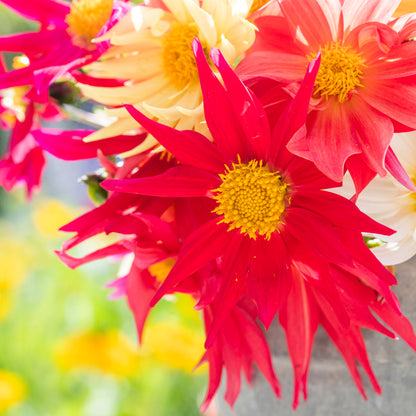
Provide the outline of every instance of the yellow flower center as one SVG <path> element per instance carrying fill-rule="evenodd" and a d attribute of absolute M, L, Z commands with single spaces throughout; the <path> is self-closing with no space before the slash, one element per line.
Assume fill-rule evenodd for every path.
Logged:
<path fill-rule="evenodd" d="M 282 179 L 278 172 L 271 172 L 268 166 L 263 166 L 262 161 L 252 160 L 248 164 L 244 163 L 233 164 L 231 169 L 226 165 L 227 173 L 220 175 L 222 183 L 214 192 L 214 197 L 220 205 L 213 211 L 219 215 L 224 215 L 222 222 L 230 224 L 229 231 L 238 227 L 241 233 L 247 235 L 255 240 L 258 234 L 268 239 L 277 228 L 281 221 L 281 217 L 289 202 L 287 184 Z"/>
<path fill-rule="evenodd" d="M 363 74 L 363 68 L 365 65 L 360 55 L 348 46 L 342 46 L 338 43 L 328 43 L 321 51 L 322 54 L 320 67 L 317 76 L 314 87 L 314 93 L 319 94 L 327 99 L 330 96 L 337 96 L 339 103 L 347 101 L 350 97 L 350 92 L 356 88 L 362 86 L 361 81 Z M 315 53 L 310 59 L 316 58 Z"/>
<path fill-rule="evenodd" d="M 252 13 L 259 9 L 271 0 L 253 0 L 252 7 L 251 5 L 250 12 L 248 13 Z"/>
<path fill-rule="evenodd" d="M 70 11 L 65 20 L 69 27 L 68 30 L 73 38 L 73 42 L 78 46 L 85 48 L 89 48 L 92 39 L 97 35 L 104 24 L 108 21 L 111 16 L 113 5 L 113 0 L 73 0 Z"/>
<path fill-rule="evenodd" d="M 162 58 L 165 75 L 169 78 L 173 85 L 179 89 L 183 89 L 188 84 L 198 79 L 198 73 L 194 55 L 191 46 L 194 37 L 198 36 L 198 28 L 194 25 L 184 25 L 177 23 L 173 23 L 169 31 L 163 38 L 163 45 Z"/>

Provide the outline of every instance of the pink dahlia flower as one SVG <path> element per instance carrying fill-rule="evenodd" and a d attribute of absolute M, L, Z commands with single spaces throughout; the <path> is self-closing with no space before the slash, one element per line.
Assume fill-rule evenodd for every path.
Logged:
<path fill-rule="evenodd" d="M 218 50 L 213 49 L 210 56 L 222 76 L 224 87 L 210 68 L 201 45 L 194 40 L 194 46 L 204 99 L 205 117 L 214 142 L 194 131 L 178 131 L 149 119 L 129 105 L 127 109 L 180 163 L 159 175 L 138 178 L 105 180 L 103 187 L 108 190 L 158 197 L 162 200 L 173 198 L 187 200 L 198 198 L 206 201 L 194 215 L 202 219 L 193 232 L 184 238 L 175 264 L 152 300 L 153 305 L 165 294 L 184 286 L 195 273 L 215 262 L 220 272 L 219 286 L 214 299 L 216 305 L 207 334 L 206 349 L 213 346 L 238 302 L 246 296 L 256 304 L 259 319 L 267 328 L 277 314 L 285 331 L 295 375 L 294 408 L 298 405 L 300 391 L 306 396 L 306 382 L 314 336 L 320 323 L 343 354 L 359 390 L 365 395 L 356 362 L 361 363 L 376 391 L 380 391 L 368 361 L 360 330 L 363 326 L 394 337 L 371 313 L 377 314 L 415 350 L 416 338 L 410 323 L 401 315 L 398 301 L 389 287 L 397 282 L 364 244 L 362 232 L 392 234 L 391 230 L 366 216 L 349 200 L 322 190 L 337 185 L 310 162 L 289 152 L 286 147 L 288 141 L 304 125 L 318 67 L 315 59 L 310 63 L 305 79 L 293 101 L 272 128 L 262 106 L 235 75 Z M 203 307 L 209 303 L 201 298 L 197 304 Z"/>
<path fill-rule="evenodd" d="M 9 191 L 22 184 L 26 188 L 29 199 L 33 192 L 39 188 L 46 161 L 42 149 L 36 141 L 32 133 L 33 129 L 40 128 L 40 120 L 55 121 L 64 118 L 56 102 L 45 93 L 37 94 L 34 87 L 15 87 L 0 91 L 0 128 L 11 131 L 10 138 L 5 152 L 0 161 L 0 185 Z M 0 58 L 0 76 L 7 71 Z M 16 66 L 23 58 L 15 58 Z"/>
<path fill-rule="evenodd" d="M 246 78 L 264 76 L 271 77 L 282 83 L 282 87 L 293 94 L 299 87 L 308 63 L 320 52 L 322 57 L 321 64 L 314 86 L 313 98 L 310 104 L 305 133 L 294 136 L 287 145 L 291 152 L 314 162 L 321 171 L 336 181 L 342 181 L 345 168 L 349 169 L 359 192 L 377 174 L 383 176 L 389 171 L 398 179 L 412 189 L 413 185 L 398 164 L 389 146 L 394 131 L 407 131 L 416 129 L 416 42 L 409 41 L 416 35 L 416 14 L 410 14 L 391 19 L 401 0 L 330 0 L 325 2 L 317 0 L 280 0 L 271 2 L 255 15 L 254 21 L 258 28 L 257 37 L 251 53 L 239 65 L 237 72 Z"/>
<path fill-rule="evenodd" d="M 27 66 L 0 75 L 0 88 L 6 88 L 25 85 L 34 85 L 40 93 L 56 80 L 67 73 L 97 59 L 108 46 L 106 42 L 95 44 L 91 42 L 98 34 L 102 34 L 118 21 L 128 10 L 128 6 L 122 1 L 104 0 L 75 0 L 71 3 L 61 0 L 42 0 L 34 2 L 17 0 L 1 0 L 2 3 L 23 17 L 40 23 L 39 31 L 31 33 L 23 33 L 0 37 L 0 51 L 19 53 L 26 55 L 31 63 Z"/>

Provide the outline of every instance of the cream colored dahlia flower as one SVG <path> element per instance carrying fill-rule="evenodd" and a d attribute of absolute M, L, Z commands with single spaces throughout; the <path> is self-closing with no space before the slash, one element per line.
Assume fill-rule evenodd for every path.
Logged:
<path fill-rule="evenodd" d="M 87 140 L 97 140 L 125 133 L 137 128 L 137 123 L 124 108 L 123 104 L 132 104 L 139 110 L 163 123 L 178 129 L 193 129 L 206 132 L 198 74 L 191 46 L 194 36 L 199 38 L 207 55 L 212 47 L 219 48 L 229 63 L 233 64 L 252 45 L 255 35 L 255 26 L 247 20 L 253 0 L 160 0 L 156 3 L 136 6 L 111 30 L 100 40 L 109 39 L 112 45 L 99 61 L 87 66 L 88 75 L 102 79 L 101 86 L 80 84 L 82 91 L 85 96 L 107 106 L 114 107 L 107 110 L 108 116 L 117 118 L 114 123 L 92 134 Z M 107 79 L 124 79 L 122 86 L 106 86 Z M 136 152 L 157 144 L 153 138 L 149 138 Z"/>

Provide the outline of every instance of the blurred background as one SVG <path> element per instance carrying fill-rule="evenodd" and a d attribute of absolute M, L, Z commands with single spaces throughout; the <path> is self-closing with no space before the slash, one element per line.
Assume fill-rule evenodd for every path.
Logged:
<path fill-rule="evenodd" d="M 207 380 L 207 368 L 203 366 L 193 371 L 203 353 L 204 334 L 199 315 L 192 308 L 192 300 L 184 295 L 161 301 L 151 314 L 142 345 L 138 344 L 133 318 L 123 298 L 116 300 L 109 300 L 110 290 L 105 286 L 116 277 L 119 265 L 106 260 L 84 266 L 74 271 L 62 265 L 54 253 L 69 236 L 55 230 L 92 207 L 85 186 L 77 181 L 80 176 L 95 169 L 96 165 L 89 163 L 64 163 L 49 157 L 42 192 L 27 203 L 23 189 L 9 195 L 0 188 L 0 415 L 15 416 L 191 416 L 200 414 L 198 408 L 204 397 Z M 0 35 L 33 30 L 37 25 L 20 19 L 0 4 Z M 0 155 L 4 150 L 7 142 L 8 132 L 0 131 Z M 14 57 L 9 54 L 5 57 L 10 61 Z"/>

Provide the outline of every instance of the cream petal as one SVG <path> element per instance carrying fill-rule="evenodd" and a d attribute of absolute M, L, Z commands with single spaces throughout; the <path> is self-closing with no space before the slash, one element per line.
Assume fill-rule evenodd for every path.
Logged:
<path fill-rule="evenodd" d="M 144 152 L 154 147 L 158 144 L 157 140 L 152 136 L 149 133 L 148 135 L 144 141 L 139 145 L 133 149 L 127 152 L 120 154 L 120 157 L 125 158 Z"/>
<path fill-rule="evenodd" d="M 202 43 L 207 45 L 210 48 L 216 45 L 217 41 L 217 33 L 214 21 L 211 15 L 201 8 L 192 0 L 183 0 L 185 6 L 190 14 L 197 25 L 199 30 L 199 37 Z"/>
<path fill-rule="evenodd" d="M 119 59 L 108 60 L 104 62 L 100 62 L 90 65 L 92 71 L 91 76 L 114 79 L 132 79 L 136 81 L 142 81 L 162 74 L 163 71 L 161 55 L 158 49 L 147 51 L 134 55 L 129 55 Z"/>
<path fill-rule="evenodd" d="M 184 4 L 184 0 L 164 0 L 164 2 L 167 7 L 180 23 L 184 24 L 188 23 L 192 20 L 190 15 L 187 9 Z M 199 2 L 196 0 L 190 0 L 192 1 L 196 4 Z"/>
<path fill-rule="evenodd" d="M 157 76 L 150 79 L 140 82 L 136 84 L 110 88 L 97 87 L 86 85 L 80 85 L 83 94 L 103 104 L 110 105 L 117 105 L 134 104 L 139 101 L 143 101 L 155 94 L 169 84 L 169 80 L 163 76 Z"/>
<path fill-rule="evenodd" d="M 138 123 L 131 117 L 127 118 L 123 118 L 116 121 L 112 124 L 97 131 L 96 131 L 85 138 L 84 139 L 85 142 L 91 142 L 120 135 L 138 129 L 139 127 Z"/>
<path fill-rule="evenodd" d="M 394 265 L 402 263 L 408 260 L 416 254 L 416 243 L 413 237 L 410 236 L 405 239 L 395 242 L 390 242 L 378 247 L 372 249 L 372 251 L 383 265 Z"/>
<path fill-rule="evenodd" d="M 231 62 L 235 60 L 238 55 L 234 46 L 222 33 L 221 35 L 219 45 L 216 46 L 221 50 L 221 51 L 225 59 L 229 62 Z"/>
<path fill-rule="evenodd" d="M 410 177 L 416 177 L 416 132 L 409 132 L 407 133 L 400 133 L 394 134 L 391 144 L 391 146 L 396 155 Z"/>

